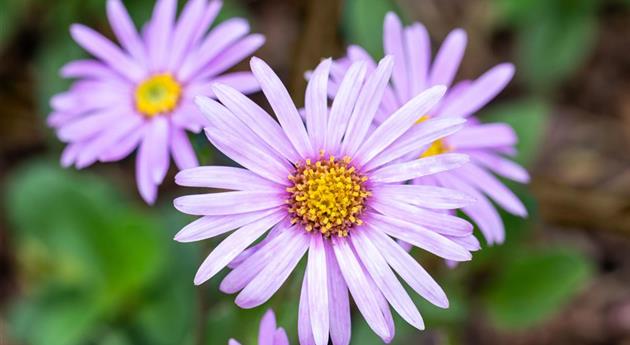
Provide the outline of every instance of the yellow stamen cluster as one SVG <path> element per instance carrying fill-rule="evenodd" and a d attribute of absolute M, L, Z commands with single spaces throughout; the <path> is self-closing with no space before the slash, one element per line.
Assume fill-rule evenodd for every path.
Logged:
<path fill-rule="evenodd" d="M 435 140 L 419 158 L 423 158 L 441 154 L 446 153 L 452 151 L 452 147 L 445 143 L 443 139 Z M 428 120 L 431 117 L 428 115 L 422 115 L 416 122 L 417 125 Z"/>
<path fill-rule="evenodd" d="M 452 148 L 448 145 L 441 139 L 439 139 L 435 141 L 427 148 L 427 150 L 422 153 L 421 158 L 423 158 L 441 154 L 446 153 L 452 150 Z"/>
<path fill-rule="evenodd" d="M 181 86 L 169 73 L 158 74 L 151 77 L 139 84 L 135 91 L 135 101 L 137 110 L 141 113 L 148 117 L 152 117 L 161 114 L 168 113 L 175 109 L 180 99 L 182 90 Z"/>
<path fill-rule="evenodd" d="M 360 217 L 365 208 L 366 199 L 371 195 L 366 186 L 367 177 L 361 175 L 350 163 L 351 159 L 348 157 L 338 160 L 331 156 L 326 159 L 322 151 L 319 159 L 314 162 L 309 159 L 297 165 L 295 173 L 289 176 L 292 186 L 286 189 L 290 194 L 288 201 L 289 213 L 293 216 L 292 223 L 301 223 L 307 231 L 318 231 L 328 237 L 332 235 L 347 236 L 350 229 L 363 223 Z"/>

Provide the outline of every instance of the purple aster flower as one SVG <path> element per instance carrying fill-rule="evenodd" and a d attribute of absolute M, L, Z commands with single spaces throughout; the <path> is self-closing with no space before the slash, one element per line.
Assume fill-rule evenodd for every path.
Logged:
<path fill-rule="evenodd" d="M 145 26 L 141 36 L 136 30 L 121 0 L 107 0 L 107 14 L 114 33 L 120 43 L 120 47 L 88 27 L 76 24 L 71 27 L 71 35 L 80 46 L 93 55 L 94 59 L 72 61 L 62 68 L 61 73 L 64 77 L 76 79 L 69 91 L 54 96 L 51 101 L 53 112 L 49 118 L 49 124 L 55 128 L 60 139 L 68 144 L 62 155 L 61 161 L 63 166 L 75 165 L 79 170 L 97 161 L 108 162 L 123 159 L 138 147 L 136 162 L 136 179 L 140 194 L 147 203 L 152 204 L 157 196 L 157 186 L 161 184 L 167 172 L 171 155 L 179 169 L 195 167 L 199 164 L 185 131 L 199 132 L 206 122 L 193 103 L 193 97 L 200 94 L 210 96 L 208 83 L 219 82 L 230 85 L 243 92 L 251 92 L 259 89 L 250 72 L 225 73 L 225 71 L 250 55 L 264 43 L 264 37 L 260 35 L 248 35 L 249 25 L 244 19 L 236 18 L 228 20 L 207 32 L 223 4 L 219 1 L 189 0 L 176 22 L 177 0 L 157 0 L 151 19 Z"/>
<path fill-rule="evenodd" d="M 461 128 L 464 120 L 455 118 L 430 119 L 415 127 L 417 115 L 429 112 L 446 91 L 444 86 L 436 86 L 411 99 L 373 130 L 369 130 L 393 70 L 393 60 L 387 56 L 370 75 L 363 61 L 352 64 L 343 78 L 336 96 L 329 107 L 327 93 L 331 59 L 324 60 L 313 72 L 305 93 L 305 126 L 285 87 L 273 71 L 261 59 L 251 58 L 251 68 L 279 122 L 241 93 L 226 85 L 216 84 L 211 87 L 219 102 L 201 96 L 196 102 L 211 124 L 205 131 L 212 144 L 244 168 L 212 166 L 184 170 L 175 177 L 178 185 L 221 189 L 229 191 L 184 196 L 176 199 L 173 205 L 182 212 L 202 217 L 182 229 L 174 238 L 182 243 L 214 238 L 237 228 L 211 252 L 196 274 L 194 284 L 202 284 L 228 265 L 233 268 L 219 286 L 224 293 L 237 293 L 236 304 L 243 308 L 254 308 L 266 302 L 277 291 L 307 252 L 308 259 L 299 308 L 299 332 L 301 344 L 326 345 L 330 336 L 335 345 L 348 345 L 350 337 L 350 317 L 349 292 L 369 326 L 386 342 L 395 335 L 390 305 L 408 322 L 420 330 L 424 328 L 423 320 L 396 273 L 414 290 L 433 304 L 444 308 L 448 306 L 447 296 L 420 264 L 398 245 L 394 239 L 400 239 L 443 258 L 456 261 L 466 261 L 479 246 L 472 233 L 472 225 L 457 217 L 438 212 L 468 205 L 474 200 L 463 193 L 441 187 L 406 183 L 412 179 L 453 169 L 469 161 L 466 155 L 451 153 L 420 159 L 403 159 L 421 143 L 428 144 Z"/>
<path fill-rule="evenodd" d="M 462 209 L 478 226 L 489 244 L 503 242 L 505 238 L 504 224 L 489 198 L 511 214 L 526 217 L 527 211 L 523 204 L 493 173 L 524 184 L 530 180 L 526 170 L 506 157 L 515 154 L 516 135 L 509 125 L 502 123 L 482 124 L 471 116 L 502 91 L 514 75 L 513 64 L 503 63 L 495 66 L 474 81 L 464 80 L 451 86 L 463 56 L 466 44 L 466 33 L 460 29 L 453 30 L 447 37 L 431 63 L 430 39 L 424 26 L 420 22 L 404 28 L 396 14 L 390 13 L 385 17 L 384 30 L 384 52 L 394 57 L 395 63 L 391 84 L 387 87 L 379 110 L 374 120 L 377 125 L 390 117 L 402 104 L 435 85 L 446 85 L 450 88 L 438 105 L 431 111 L 419 115 L 419 122 L 429 119 L 455 117 L 469 118 L 464 128 L 459 132 L 434 142 L 430 145 L 418 144 L 419 154 L 425 157 L 448 152 L 464 153 L 470 156 L 471 163 L 455 170 L 418 179 L 413 183 L 432 184 L 462 191 L 474 197 L 478 201 Z M 330 91 L 334 96 L 346 69 L 355 61 L 367 61 L 369 68 L 374 69 L 374 61 L 365 50 L 357 46 L 350 46 L 345 57 L 335 62 L 331 74 L 332 86 Z"/>
<path fill-rule="evenodd" d="M 276 323 L 275 316 L 273 310 L 269 309 L 265 314 L 261 320 L 258 338 L 258 345 L 289 345 L 289 341 L 286 333 L 283 328 L 277 328 Z M 240 343 L 234 339 L 230 339 L 227 345 L 240 345 Z"/>

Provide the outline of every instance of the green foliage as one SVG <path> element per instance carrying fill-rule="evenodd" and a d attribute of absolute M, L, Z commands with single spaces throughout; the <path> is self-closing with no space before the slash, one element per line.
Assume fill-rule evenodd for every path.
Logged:
<path fill-rule="evenodd" d="M 146 330 L 149 337 L 162 336 L 152 340 L 150 344 L 171 344 L 181 339 L 191 322 L 187 316 L 192 307 L 190 292 L 190 256 L 178 255 L 179 261 L 167 262 L 165 254 L 172 254 L 171 236 L 166 234 L 157 215 L 139 211 L 113 189 L 109 183 L 87 174 L 52 168 L 57 164 L 48 162 L 28 166 L 14 175 L 9 185 L 7 205 L 10 220 L 14 227 L 21 268 L 28 286 L 32 289 L 15 307 L 11 319 L 16 337 L 30 344 L 63 345 L 82 344 L 99 334 L 98 330 L 102 325 L 129 318 Z M 147 313 L 162 319 L 155 321 Z M 31 325 L 40 325 L 35 333 Z M 118 336 L 109 342 L 121 342 Z M 168 278 L 163 284 L 159 281 Z"/>
<path fill-rule="evenodd" d="M 519 59 L 518 64 L 522 72 L 522 78 L 529 83 L 534 92 L 545 92 L 551 90 L 557 83 L 561 82 L 582 65 L 591 50 L 596 34 L 596 10 L 597 0 L 535 0 L 531 1 L 515 0 L 495 0 L 497 6 L 502 12 L 506 23 L 514 26 L 517 30 L 519 49 Z"/>
<path fill-rule="evenodd" d="M 383 56 L 383 45 L 382 41 L 383 33 L 383 23 L 386 13 L 396 9 L 393 1 L 389 0 L 347 0 L 345 4 L 343 15 L 343 28 L 345 36 L 347 42 L 358 45 L 362 47 L 375 58 Z"/>
<path fill-rule="evenodd" d="M 486 299 L 488 311 L 492 319 L 497 326 L 508 329 L 525 328 L 533 326 L 554 314 L 576 294 L 582 290 L 589 279 L 592 269 L 590 264 L 580 252 L 567 248 L 548 248 L 544 250 L 514 252 L 507 258 L 502 270 L 491 284 L 487 292 Z"/>

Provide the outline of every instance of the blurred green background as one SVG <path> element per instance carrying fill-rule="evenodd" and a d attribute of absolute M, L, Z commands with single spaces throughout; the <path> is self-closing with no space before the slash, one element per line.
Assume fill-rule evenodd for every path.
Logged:
<path fill-rule="evenodd" d="M 304 89 L 303 73 L 324 56 L 340 56 L 348 43 L 360 44 L 376 57 L 382 56 L 382 23 L 385 12 L 395 10 L 408 23 L 421 20 L 431 32 L 434 50 L 450 30 L 458 26 L 468 30 L 469 46 L 458 78 L 473 78 L 500 61 L 514 61 L 518 74 L 505 92 L 479 115 L 485 121 L 503 121 L 512 124 L 520 136 L 518 161 L 530 169 L 534 181 L 528 186 L 509 184 L 524 200 L 532 217 L 524 220 L 505 215 L 507 244 L 478 251 L 473 261 L 451 269 L 433 257 L 414 252 L 447 291 L 452 308 L 442 311 L 417 298 L 428 329 L 421 333 L 397 319 L 396 344 L 630 344 L 630 157 L 630 99 L 630 1 L 616 0 L 319 0 L 227 0 L 219 20 L 236 15 L 248 18 L 254 30 L 267 35 L 267 44 L 257 53 L 281 73 L 299 103 Z M 302 271 L 298 270 L 268 305 L 252 310 L 238 310 L 231 298 L 218 292 L 219 277 L 198 288 L 191 283 L 195 270 L 216 241 L 194 244 L 178 244 L 171 237 L 192 218 L 180 214 L 171 205 L 173 197 L 187 193 L 173 184 L 173 166 L 154 208 L 147 207 L 136 194 L 132 158 L 113 164 L 99 164 L 79 172 L 58 167 L 62 146 L 45 124 L 49 98 L 70 85 L 57 74 L 64 62 L 86 56 L 69 37 L 68 26 L 75 22 L 86 23 L 112 37 L 105 16 L 105 0 L 0 0 L 0 321 L 0 344 L 5 345 L 175 345 L 226 344 L 231 336 L 246 344 L 256 344 L 259 317 L 271 306 L 295 344 L 297 307 Z M 353 344 L 381 344 L 359 315 L 353 317 Z M 124 1 L 139 26 L 149 17 L 154 0 Z M 202 136 L 192 138 L 203 165 L 219 159 Z"/>

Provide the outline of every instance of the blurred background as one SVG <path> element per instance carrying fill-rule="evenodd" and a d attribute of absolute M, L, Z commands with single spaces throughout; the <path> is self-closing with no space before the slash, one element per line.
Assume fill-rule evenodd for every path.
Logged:
<path fill-rule="evenodd" d="M 630 0 L 226 0 L 220 19 L 238 15 L 249 19 L 254 31 L 267 35 L 267 43 L 257 54 L 269 62 L 289 86 L 299 105 L 304 88 L 303 72 L 313 67 L 321 57 L 342 55 L 345 45 L 357 42 L 377 57 L 382 56 L 382 22 L 386 11 L 397 11 L 407 23 L 420 20 L 429 28 L 435 49 L 451 29 L 462 26 L 469 34 L 469 45 L 458 78 L 474 78 L 498 62 L 511 61 L 518 67 L 515 79 L 501 95 L 479 115 L 485 121 L 503 121 L 512 124 L 520 136 L 518 161 L 526 166 L 534 178 L 529 186 L 509 184 L 524 200 L 532 217 L 523 221 L 504 214 L 508 243 L 476 252 L 474 260 L 451 270 L 435 258 L 414 252 L 447 291 L 452 308 L 442 311 L 417 298 L 429 330 L 420 333 L 397 319 L 396 344 L 630 344 Z M 57 71 L 66 61 L 86 56 L 69 37 L 68 28 L 72 22 L 86 23 L 112 38 L 112 32 L 105 19 L 105 0 L 0 0 L 0 345 L 224 345 L 231 336 L 246 344 L 256 344 L 259 317 L 271 306 L 296 344 L 297 300 L 302 273 L 301 269 L 263 309 L 239 310 L 233 303 L 233 297 L 218 293 L 219 277 L 198 288 L 191 282 L 198 265 L 216 242 L 182 245 L 171 240 L 174 234 L 190 220 L 172 208 L 172 198 L 187 192 L 173 184 L 174 167 L 161 188 L 157 206 L 147 207 L 136 193 L 133 158 L 114 164 L 98 164 L 85 170 L 61 169 L 58 162 L 62 146 L 45 123 L 51 96 L 68 88 L 69 82 L 60 78 Z M 353 317 L 353 344 L 381 344 L 360 317 Z M 124 1 L 138 25 L 150 16 L 153 0 Z M 201 135 L 193 140 L 202 164 L 212 164 L 219 157 Z M 247 69 L 246 62 L 235 69 Z"/>

